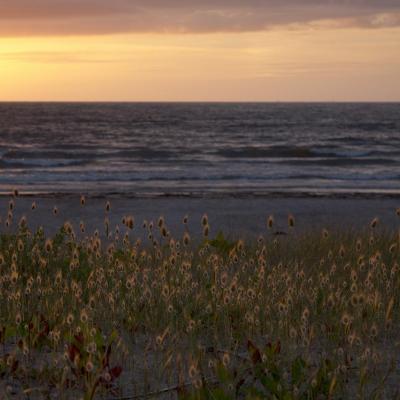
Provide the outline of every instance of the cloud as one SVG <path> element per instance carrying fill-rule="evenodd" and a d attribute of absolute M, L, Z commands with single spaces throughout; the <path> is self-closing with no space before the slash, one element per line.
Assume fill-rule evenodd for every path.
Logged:
<path fill-rule="evenodd" d="M 107 52 L 103 52 L 100 57 L 97 53 L 85 51 L 86 52 L 66 51 L 19 51 L 15 52 L 8 52 L 0 53 L 0 61 L 13 61 L 25 63 L 53 64 L 88 63 L 113 63 L 121 60 L 115 59 L 114 54 L 108 54 Z"/>
<path fill-rule="evenodd" d="M 192 32 L 196 33 L 211 32 L 233 32 L 266 30 L 281 25 L 314 24 L 320 21 L 327 21 L 336 26 L 357 26 L 368 28 L 400 26 L 400 0 L 111 0 L 0 0 L 0 36 L 99 34 L 133 32 Z"/>

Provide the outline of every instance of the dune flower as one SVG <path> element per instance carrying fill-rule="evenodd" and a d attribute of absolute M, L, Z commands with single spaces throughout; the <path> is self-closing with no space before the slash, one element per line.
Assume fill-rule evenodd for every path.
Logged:
<path fill-rule="evenodd" d="M 373 229 L 378 225 L 379 221 L 379 220 L 377 217 L 373 219 L 370 224 L 370 227 Z"/>
<path fill-rule="evenodd" d="M 230 357 L 228 353 L 224 353 L 223 357 L 222 358 L 222 362 L 225 367 L 227 367 L 230 363 Z"/>
<path fill-rule="evenodd" d="M 74 320 L 74 318 L 73 314 L 70 313 L 70 315 L 69 313 L 66 319 L 66 321 L 68 325 L 72 325 L 72 324 Z"/>
<path fill-rule="evenodd" d="M 80 315 L 80 319 L 82 323 L 86 323 L 88 320 L 88 315 L 85 309 L 83 310 L 82 310 Z"/>
<path fill-rule="evenodd" d="M 24 244 L 22 240 L 20 238 L 17 243 L 18 251 L 21 252 L 24 250 Z"/>
<path fill-rule="evenodd" d="M 191 364 L 189 370 L 189 377 L 192 379 L 196 376 L 198 372 L 196 366 L 193 364 Z"/>
<path fill-rule="evenodd" d="M 291 214 L 289 214 L 288 217 L 288 226 L 291 228 L 293 228 L 295 224 L 295 220 L 293 215 Z"/>
<path fill-rule="evenodd" d="M 97 350 L 97 346 L 95 342 L 90 342 L 87 347 L 87 349 L 86 349 L 89 354 L 95 354 Z"/>
<path fill-rule="evenodd" d="M 94 367 L 93 363 L 89 360 L 90 361 L 87 361 L 85 368 L 88 373 L 92 372 L 94 368 Z"/>
<path fill-rule="evenodd" d="M 375 323 L 373 324 L 372 325 L 370 330 L 371 336 L 374 340 L 378 335 L 378 328 Z"/>
<path fill-rule="evenodd" d="M 129 229 L 133 229 L 134 225 L 134 217 L 132 216 L 128 216 L 126 220 L 126 225 Z"/>
<path fill-rule="evenodd" d="M 341 318 L 341 323 L 346 327 L 348 327 L 349 326 L 351 322 L 351 318 L 349 314 L 348 313 L 344 313 Z"/>
<path fill-rule="evenodd" d="M 51 239 L 47 239 L 45 243 L 45 249 L 47 253 L 50 253 L 52 251 L 53 247 L 53 243 Z"/>

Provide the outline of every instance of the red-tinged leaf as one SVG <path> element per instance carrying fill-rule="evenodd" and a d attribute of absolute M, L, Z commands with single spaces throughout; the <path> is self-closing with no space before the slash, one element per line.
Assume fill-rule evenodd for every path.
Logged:
<path fill-rule="evenodd" d="M 68 378 L 65 381 L 65 387 L 68 388 L 72 388 L 74 385 L 74 381 Z"/>
<path fill-rule="evenodd" d="M 44 325 L 45 325 L 43 331 L 43 332 L 45 335 L 46 336 L 48 335 L 50 331 L 50 327 L 48 322 L 46 321 L 45 320 Z"/>
<path fill-rule="evenodd" d="M 241 379 L 236 385 L 236 396 L 238 396 L 240 389 L 243 385 L 245 383 L 245 379 Z"/>
<path fill-rule="evenodd" d="M 69 347 L 68 352 L 69 358 L 71 362 L 74 362 L 76 355 L 80 354 L 80 350 L 73 344 L 72 343 Z"/>
<path fill-rule="evenodd" d="M 43 329 L 39 332 L 38 337 L 43 338 L 43 337 L 47 337 L 49 334 L 50 330 L 49 326 L 47 322 L 45 322 L 45 325 Z"/>
<path fill-rule="evenodd" d="M 187 394 L 187 390 L 186 390 L 184 385 L 179 385 L 176 387 L 176 391 L 179 399 L 181 397 L 184 398 Z"/>
<path fill-rule="evenodd" d="M 274 353 L 276 354 L 280 354 L 281 350 L 281 343 L 278 339 L 278 341 L 275 346 Z"/>
<path fill-rule="evenodd" d="M 348 354 L 346 354 L 345 358 L 345 362 L 346 366 L 351 366 L 352 362 L 353 361 L 351 356 Z"/>
<path fill-rule="evenodd" d="M 74 335 L 75 340 L 81 344 L 85 343 L 84 342 L 84 337 L 82 332 L 81 332 L 78 334 Z"/>
<path fill-rule="evenodd" d="M 257 364 L 261 362 L 262 360 L 261 352 L 259 350 L 255 344 L 250 340 L 248 340 L 247 345 L 248 350 L 251 355 L 252 360 L 253 364 Z"/>
<path fill-rule="evenodd" d="M 110 370 L 109 372 L 112 378 L 112 380 L 114 380 L 118 378 L 122 372 L 122 367 L 118 366 L 116 366 L 111 369 Z"/>
<path fill-rule="evenodd" d="M 118 396 L 120 393 L 118 389 L 119 388 L 112 388 L 112 386 L 109 390 L 109 392 L 112 396 L 117 397 L 118 397 Z"/>
<path fill-rule="evenodd" d="M 40 317 L 40 322 L 43 323 L 48 326 L 49 325 L 48 321 L 43 315 L 42 313 Z"/>
<path fill-rule="evenodd" d="M 17 360 L 15 360 L 12 365 L 11 369 L 11 373 L 13 373 L 17 370 L 19 363 L 19 361 Z"/>
<path fill-rule="evenodd" d="M 109 366 L 109 360 L 111 351 L 111 347 L 112 346 L 108 345 L 105 353 L 104 356 L 102 364 L 103 364 L 103 368 L 105 368 Z"/>

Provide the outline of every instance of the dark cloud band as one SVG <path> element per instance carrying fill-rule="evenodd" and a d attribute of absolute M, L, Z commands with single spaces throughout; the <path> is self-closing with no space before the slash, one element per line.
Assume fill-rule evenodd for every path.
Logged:
<path fill-rule="evenodd" d="M 377 27 L 400 26 L 400 0 L 233 0 L 73 0 L 0 0 L 0 35 L 37 35 L 98 34 L 128 32 L 216 32 L 221 31 L 232 32 L 264 30 L 279 25 L 308 23 L 323 20 L 330 20 L 345 26 Z"/>

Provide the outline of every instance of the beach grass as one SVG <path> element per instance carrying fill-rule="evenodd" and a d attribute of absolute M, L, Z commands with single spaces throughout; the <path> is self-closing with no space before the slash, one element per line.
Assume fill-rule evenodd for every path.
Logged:
<path fill-rule="evenodd" d="M 107 202 L 104 207 L 104 225 L 94 232 L 86 232 L 84 221 L 78 226 L 65 222 L 54 237 L 46 237 L 42 228 L 31 232 L 28 217 L 13 222 L 13 212 L 19 201 L 16 195 L 10 200 L 0 239 L 0 390 L 4 398 L 93 398 L 274 399 L 400 398 L 400 332 L 400 239 L 398 231 L 386 231 L 377 218 L 358 230 L 346 230 L 346 220 L 342 229 L 331 233 L 327 230 L 298 233 L 295 218 L 289 214 L 285 232 L 276 232 L 273 216 L 265 216 L 265 231 L 260 233 L 258 240 L 228 240 L 205 216 L 199 221 L 183 220 L 184 235 L 173 238 L 163 217 L 153 222 L 136 222 L 132 216 L 124 217 L 119 227 L 111 227 L 108 220 L 113 205 Z M 191 226 L 202 227 L 203 237 L 191 238 Z M 84 196 L 76 206 L 87 207 Z M 393 210 L 393 218 L 399 218 L 400 211 Z"/>

